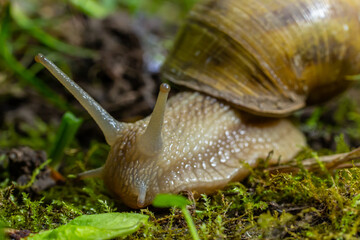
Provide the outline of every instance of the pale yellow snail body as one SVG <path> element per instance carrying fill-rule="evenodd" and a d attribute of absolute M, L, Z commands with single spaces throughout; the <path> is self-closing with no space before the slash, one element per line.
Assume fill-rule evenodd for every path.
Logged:
<path fill-rule="evenodd" d="M 45 65 L 88 111 L 102 130 L 111 149 L 104 167 L 84 173 L 83 177 L 100 176 L 112 193 L 130 207 L 137 208 L 149 205 L 158 193 L 177 193 L 185 190 L 210 193 L 225 186 L 228 182 L 241 180 L 249 174 L 248 166 L 255 167 L 259 158 L 266 158 L 273 151 L 271 163 L 288 161 L 306 144 L 304 136 L 287 120 L 254 116 L 253 114 L 269 116 L 284 116 L 304 106 L 307 100 L 324 100 L 346 88 L 350 84 L 344 76 L 360 73 L 359 4 L 357 0 L 300 0 L 296 1 L 282 0 L 260 0 L 256 1 L 240 0 L 211 0 L 200 4 L 191 12 L 187 22 L 179 35 L 173 51 L 164 65 L 163 73 L 166 78 L 185 86 L 211 95 L 188 91 L 177 94 L 166 103 L 170 87 L 166 84 L 161 85 L 158 100 L 151 116 L 135 123 L 121 123 L 115 120 L 86 93 L 44 56 L 38 55 L 35 59 Z M 236 109 L 248 110 L 251 114 Z"/>

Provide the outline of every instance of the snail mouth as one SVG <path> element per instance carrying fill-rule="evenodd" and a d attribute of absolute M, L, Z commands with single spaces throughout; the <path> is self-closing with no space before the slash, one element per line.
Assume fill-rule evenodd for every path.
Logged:
<path fill-rule="evenodd" d="M 137 205 L 139 208 L 143 208 L 145 205 L 146 196 L 146 192 L 147 188 L 145 186 L 141 186 L 139 189 L 139 194 L 137 200 Z"/>

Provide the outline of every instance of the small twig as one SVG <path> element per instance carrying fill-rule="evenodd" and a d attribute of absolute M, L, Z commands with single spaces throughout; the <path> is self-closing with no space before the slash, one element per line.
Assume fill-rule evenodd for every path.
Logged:
<path fill-rule="evenodd" d="M 360 160 L 360 147 L 347 153 L 337 154 L 306 159 L 301 162 L 301 166 L 295 163 L 270 167 L 265 169 L 269 172 L 272 173 L 286 172 L 284 173 L 292 172 L 296 173 L 302 168 L 306 169 L 310 171 L 316 172 L 320 170 L 319 162 L 324 164 L 324 165 L 327 170 L 331 170 L 347 168 L 356 167 L 360 167 L 360 163 L 348 163 L 353 161 Z"/>

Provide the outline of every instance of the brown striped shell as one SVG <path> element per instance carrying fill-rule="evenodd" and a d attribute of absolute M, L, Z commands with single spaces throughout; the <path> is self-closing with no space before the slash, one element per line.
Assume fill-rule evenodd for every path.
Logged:
<path fill-rule="evenodd" d="M 326 100 L 344 90 L 350 83 L 346 76 L 360 73 L 360 0 L 355 0 L 209 0 L 196 6 L 189 16 L 178 36 L 174 47 L 163 67 L 163 77 L 173 82 L 223 99 L 240 108 L 258 115 L 271 116 L 283 116 L 303 107 L 307 102 L 314 103 Z"/>

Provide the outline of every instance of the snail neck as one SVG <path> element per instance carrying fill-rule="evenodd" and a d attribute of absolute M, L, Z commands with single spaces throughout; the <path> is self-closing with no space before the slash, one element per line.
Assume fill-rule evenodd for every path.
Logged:
<path fill-rule="evenodd" d="M 151 114 L 149 122 L 144 133 L 139 137 L 137 142 L 139 150 L 144 154 L 148 156 L 152 156 L 158 154 L 161 150 L 163 146 L 162 138 L 161 134 L 163 126 L 165 109 L 168 95 L 170 91 L 170 86 L 164 82 L 160 87 L 160 89 L 156 103 L 152 114 Z"/>

